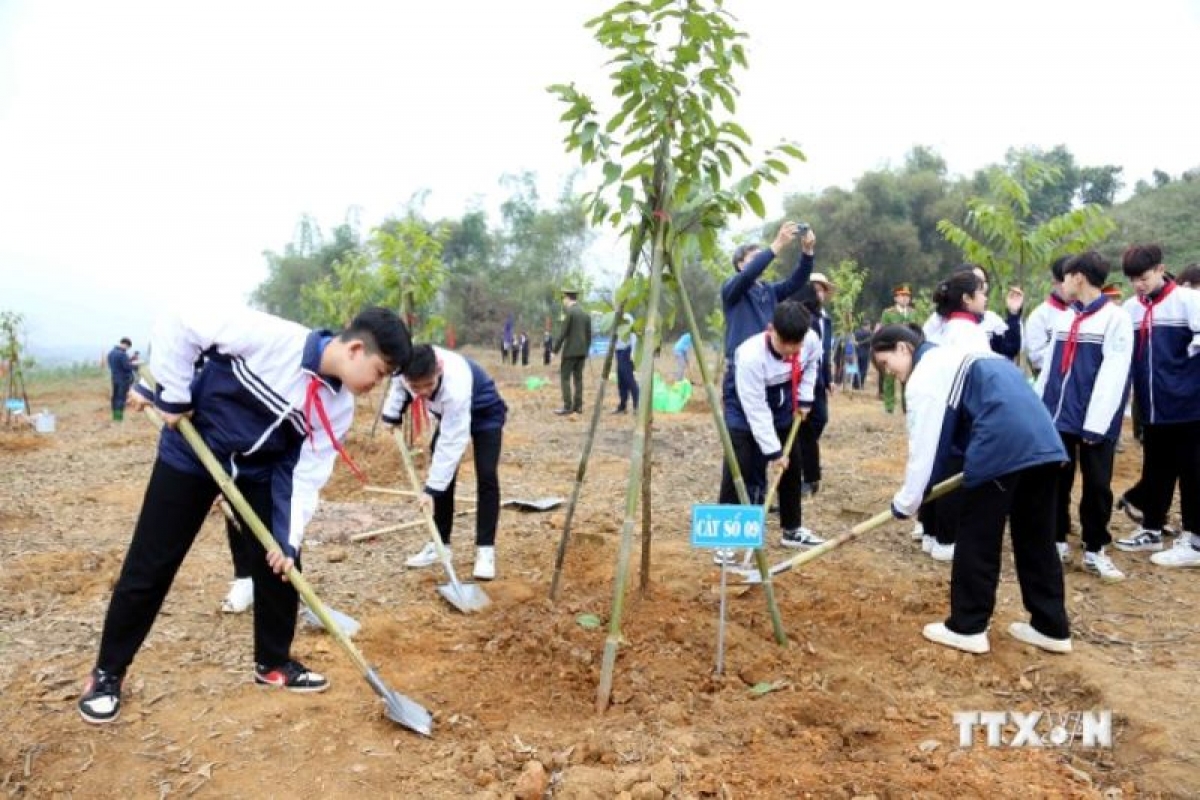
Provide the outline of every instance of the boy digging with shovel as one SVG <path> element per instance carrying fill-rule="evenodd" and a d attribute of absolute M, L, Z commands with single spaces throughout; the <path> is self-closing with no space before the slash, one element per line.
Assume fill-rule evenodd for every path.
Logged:
<path fill-rule="evenodd" d="M 158 388 L 139 384 L 129 398 L 139 408 L 154 402 L 165 422 L 141 512 L 107 611 L 97 662 L 77 707 L 88 723 L 111 723 L 120 716 L 122 679 L 153 624 L 175 576 L 198 533 L 218 492 L 217 484 L 175 426 L 189 415 L 200 437 L 227 470 L 258 516 L 268 524 L 282 551 L 268 555 L 255 539 L 254 575 L 254 682 L 300 692 L 320 692 L 328 688 L 328 680 L 290 657 L 299 601 L 294 588 L 278 576 L 298 565 L 304 530 L 317 506 L 319 490 L 329 478 L 338 455 L 354 466 L 340 443 L 351 426 L 355 395 L 367 393 L 389 374 L 405 366 L 412 350 L 408 330 L 391 310 L 367 307 L 340 333 L 311 329 L 251 309 L 217 310 L 205 308 L 166 316 L 155 322 L 151 366 Z M 195 375 L 192 367 L 202 352 L 209 353 L 203 368 Z"/>
<path fill-rule="evenodd" d="M 393 381 L 381 415 L 384 422 L 394 426 L 401 422 L 407 409 L 419 399 L 440 422 L 432 443 L 432 461 L 423 491 L 419 496 L 422 513 L 431 510 L 442 541 L 448 548 L 453 524 L 457 470 L 469 442 L 473 444 L 476 479 L 476 556 L 473 574 L 479 580 L 495 579 L 495 538 L 500 506 L 498 466 L 507 408 L 493 381 L 477 363 L 454 352 L 429 345 L 416 345 L 409 362 L 398 379 Z M 440 557 L 432 540 L 419 552 L 405 561 L 409 568 L 422 568 L 437 563 Z"/>
<path fill-rule="evenodd" d="M 768 465 L 783 471 L 779 483 L 779 514 L 783 531 L 781 543 L 785 547 L 804 548 L 821 544 L 824 540 L 801 526 L 800 466 L 800 438 L 795 438 L 790 452 L 783 451 L 795 414 L 806 412 L 812 407 L 816 377 L 821 357 L 821 341 L 809 327 L 811 319 L 807 310 L 799 303 L 789 301 L 777 305 L 766 331 L 745 341 L 735 350 L 732 387 L 727 381 L 724 399 L 724 414 L 736 458 L 752 503 L 763 503 L 766 494 Z M 719 501 L 722 505 L 739 503 L 728 465 L 723 465 Z M 718 549 L 713 552 L 715 563 L 733 564 L 734 551 Z"/>

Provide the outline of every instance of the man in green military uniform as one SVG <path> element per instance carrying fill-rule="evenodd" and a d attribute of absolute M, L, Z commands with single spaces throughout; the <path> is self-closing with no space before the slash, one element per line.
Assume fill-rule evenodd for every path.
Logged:
<path fill-rule="evenodd" d="M 554 413 L 559 415 L 582 414 L 583 406 L 583 373 L 592 338 L 591 316 L 577 303 L 578 290 L 572 287 L 563 289 L 564 314 L 561 319 L 559 334 L 554 341 L 554 353 L 561 353 L 560 364 L 560 378 L 563 406 Z"/>
<path fill-rule="evenodd" d="M 908 324 L 914 320 L 914 310 L 911 304 L 911 290 L 907 284 L 900 284 L 894 288 L 893 293 L 894 305 L 883 311 L 881 318 L 880 326 L 892 324 Z M 896 382 L 894 376 L 881 374 L 882 392 L 885 411 L 890 414 L 894 412 L 895 406 Z M 901 394 L 901 407 L 904 408 L 904 398 Z"/>

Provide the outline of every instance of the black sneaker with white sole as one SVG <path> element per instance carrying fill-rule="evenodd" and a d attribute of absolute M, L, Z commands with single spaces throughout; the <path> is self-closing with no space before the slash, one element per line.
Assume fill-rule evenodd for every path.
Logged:
<path fill-rule="evenodd" d="M 1139 528 L 1132 536 L 1116 540 L 1113 545 L 1118 549 L 1127 552 L 1139 552 L 1143 551 L 1156 552 L 1163 550 L 1163 538 L 1161 532 Z"/>
<path fill-rule="evenodd" d="M 119 717 L 121 702 L 121 688 L 123 677 L 95 668 L 92 672 L 84 691 L 78 702 L 78 710 L 84 720 L 93 724 L 105 724 L 113 722 Z"/>
<path fill-rule="evenodd" d="M 794 548 L 807 548 L 819 545 L 825 543 L 824 539 L 814 534 L 810 529 L 804 527 L 800 527 L 795 529 L 783 531 L 781 537 L 781 545 L 785 547 Z"/>
<path fill-rule="evenodd" d="M 276 667 L 267 667 L 258 663 L 255 668 L 255 682 L 260 685 L 275 686 L 294 692 L 308 693 L 323 692 L 329 687 L 329 680 L 322 675 L 309 670 L 301 662 L 290 660 L 284 664 Z"/>

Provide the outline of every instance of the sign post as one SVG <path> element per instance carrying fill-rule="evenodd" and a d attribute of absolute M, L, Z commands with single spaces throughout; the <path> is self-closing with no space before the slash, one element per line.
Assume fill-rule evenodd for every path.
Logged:
<path fill-rule="evenodd" d="M 717 676 L 723 675 L 726 608 L 726 569 L 734 557 L 734 550 L 738 548 L 762 548 L 765 523 L 765 511 L 761 505 L 707 505 L 699 504 L 693 506 L 691 533 L 691 543 L 693 547 L 715 549 L 721 566 L 717 654 L 715 672 Z"/>

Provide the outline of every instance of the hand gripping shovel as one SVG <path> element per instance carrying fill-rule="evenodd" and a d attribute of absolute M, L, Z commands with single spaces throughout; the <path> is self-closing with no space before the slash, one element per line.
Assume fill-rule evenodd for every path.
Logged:
<path fill-rule="evenodd" d="M 432 541 L 450 581 L 450 585 L 439 585 L 438 593 L 455 608 L 464 613 L 479 611 L 490 605 L 490 599 L 481 587 L 473 583 L 460 583 L 453 566 L 450 553 L 443 543 L 435 522 L 431 514 L 422 507 L 422 515 L 431 533 Z M 420 492 L 422 487 L 409 451 L 404 441 L 402 432 L 397 428 L 393 433 L 410 483 L 414 492 Z"/>
<path fill-rule="evenodd" d="M 763 505 L 764 519 L 769 515 L 771 504 L 777 491 L 783 475 L 783 470 L 779 470 L 773 478 L 769 486 Z M 804 416 L 796 411 L 786 441 L 783 445 L 782 453 L 790 454 Z M 751 564 L 754 550 L 747 549 L 745 553 L 741 567 L 744 570 L 749 571 L 753 569 Z M 754 571 L 759 578 L 757 582 L 761 582 L 762 577 L 761 572 Z"/>
<path fill-rule="evenodd" d="M 300 571 L 290 567 L 285 574 L 300 596 L 363 674 L 369 685 L 384 702 L 386 715 L 395 722 L 418 733 L 428 736 L 432 734 L 432 716 L 429 711 L 414 701 L 388 687 L 333 618 Z M 179 420 L 177 428 L 191 446 L 223 493 L 237 510 L 254 535 L 268 552 L 280 550 L 279 546 L 188 419 L 184 417 Z M 148 369 L 143 368 L 143 373 L 152 382 Z"/>
<path fill-rule="evenodd" d="M 828 540 L 824 543 L 772 566 L 769 573 L 774 576 L 782 573 L 821 557 L 844 544 L 887 523 L 894 517 L 889 508 L 854 527 L 849 531 Z M 960 487 L 962 483 L 961 472 L 934 486 L 924 502 L 938 498 Z M 744 571 L 743 576 L 743 584 L 762 584 L 762 575 L 757 571 Z"/>
<path fill-rule="evenodd" d="M 326 611 L 342 630 L 346 632 L 346 636 L 353 637 L 360 629 L 359 621 L 348 614 L 343 613 L 331 606 L 325 606 Z M 233 527 L 237 529 L 242 535 L 246 535 L 246 529 L 241 527 L 241 523 L 229 505 L 229 501 L 222 497 L 220 502 L 221 512 Z M 325 627 L 317 614 L 314 614 L 312 609 L 305 606 L 304 611 L 304 620 L 307 624 L 322 628 Z"/>

